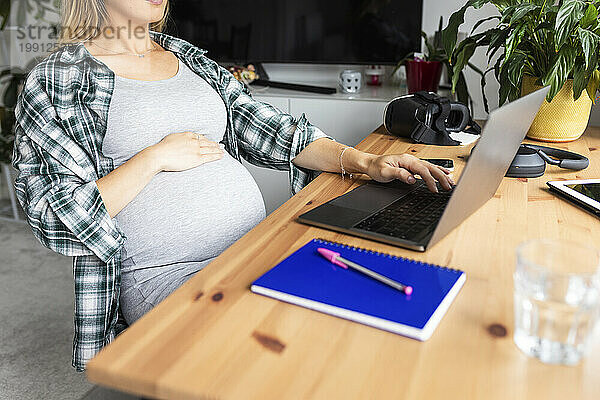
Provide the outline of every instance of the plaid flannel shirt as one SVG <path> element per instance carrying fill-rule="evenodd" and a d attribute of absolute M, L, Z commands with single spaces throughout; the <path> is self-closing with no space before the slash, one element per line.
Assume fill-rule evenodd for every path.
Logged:
<path fill-rule="evenodd" d="M 15 185 L 17 194 L 34 234 L 43 245 L 59 253 L 73 257 L 75 295 L 73 357 L 72 364 L 79 371 L 83 371 L 87 362 L 126 326 L 119 312 L 121 250 L 126 239 L 116 223 L 108 214 L 95 182 L 114 169 L 112 159 L 105 157 L 101 151 L 114 84 L 114 73 L 104 64 L 90 55 L 82 44 L 67 45 L 51 55 L 31 71 L 17 105 L 13 165 L 18 171 Z M 297 119 L 253 98 L 244 86 L 225 69 L 205 56 L 204 51 L 182 40 L 152 32 L 153 39 L 167 50 L 171 51 L 193 71 L 208 82 L 221 96 L 226 106 L 228 123 L 223 141 L 228 152 L 238 160 L 242 157 L 254 165 L 288 171 L 292 195 L 314 178 L 313 172 L 296 166 L 290 161 L 310 143 L 318 138 L 327 136 L 307 121 L 304 115 Z"/>

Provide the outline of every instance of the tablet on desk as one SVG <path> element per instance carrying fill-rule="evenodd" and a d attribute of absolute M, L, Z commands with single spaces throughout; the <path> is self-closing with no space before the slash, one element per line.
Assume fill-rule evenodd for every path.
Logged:
<path fill-rule="evenodd" d="M 549 181 L 547 184 L 552 192 L 556 193 L 599 217 L 600 217 L 600 179 L 586 179 L 582 180 Z"/>

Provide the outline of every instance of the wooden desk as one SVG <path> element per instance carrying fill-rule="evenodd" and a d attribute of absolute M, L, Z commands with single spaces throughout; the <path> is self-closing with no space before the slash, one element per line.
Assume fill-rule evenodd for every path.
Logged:
<path fill-rule="evenodd" d="M 600 177 L 600 129 L 589 129 L 581 140 L 560 146 L 591 157 L 591 166 L 582 172 L 569 172 L 550 167 L 544 177 L 535 179 L 504 179 L 495 197 L 439 243 L 423 254 L 300 224 L 294 221 L 298 215 L 359 185 L 360 181 L 342 181 L 339 176 L 325 172 L 120 336 L 89 363 L 87 374 L 91 381 L 120 390 L 158 398 L 273 399 L 400 399 L 600 399 L 600 339 L 596 336 L 591 355 L 577 367 L 546 365 L 521 353 L 513 343 L 513 275 L 516 245 L 528 238 L 562 238 L 600 245 L 600 220 L 549 193 L 546 189 L 546 180 Z M 466 283 L 429 342 L 421 342 L 250 293 L 249 285 L 257 278 L 314 236 L 462 269 L 468 273 Z M 360 149 L 379 154 L 408 152 L 417 156 L 454 158 L 460 172 L 470 149 L 416 145 L 384 134 L 381 128 L 359 144 Z"/>

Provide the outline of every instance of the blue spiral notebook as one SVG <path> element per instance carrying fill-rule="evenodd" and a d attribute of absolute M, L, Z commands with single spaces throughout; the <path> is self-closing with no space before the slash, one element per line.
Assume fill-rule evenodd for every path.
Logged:
<path fill-rule="evenodd" d="M 429 339 L 466 280 L 466 276 L 464 272 L 328 241 L 313 239 L 258 279 L 250 286 L 253 292 L 297 305 L 385 330 L 423 341 Z M 338 252 L 343 257 L 355 262 L 392 279 L 413 287 L 414 292 L 409 296 L 380 282 L 351 269 L 344 269 L 333 264 L 317 253 L 319 246 Z"/>

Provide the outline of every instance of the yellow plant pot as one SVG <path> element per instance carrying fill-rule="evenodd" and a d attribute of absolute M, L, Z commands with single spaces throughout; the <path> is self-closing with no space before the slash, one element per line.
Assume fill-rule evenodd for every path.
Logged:
<path fill-rule="evenodd" d="M 544 101 L 529 130 L 526 136 L 532 139 L 547 142 L 567 142 L 576 140 L 582 135 L 588 124 L 592 103 L 585 89 L 581 96 L 576 100 L 573 99 L 573 82 L 570 78 L 564 85 L 551 102 Z M 543 87 L 535 84 L 536 78 L 529 76 L 523 76 L 521 95 L 524 96 Z"/>

